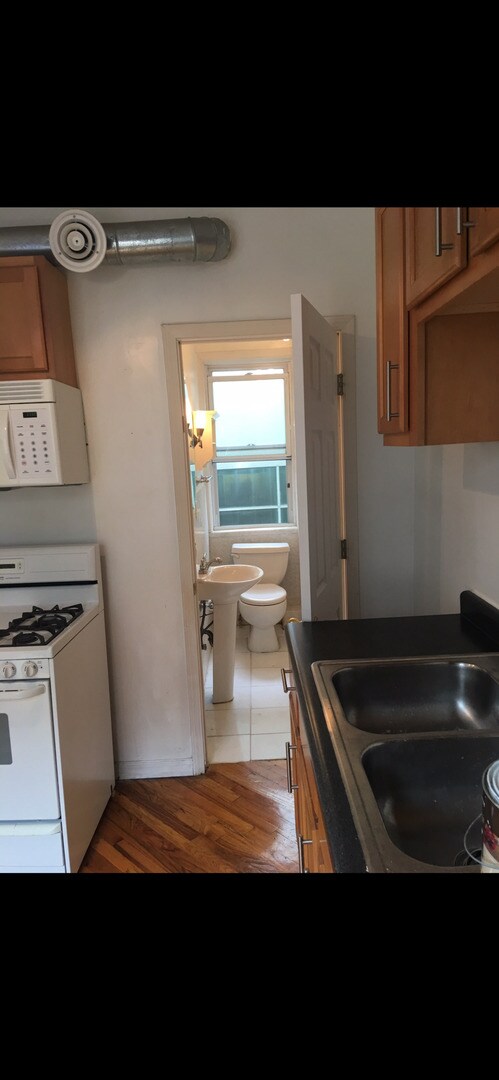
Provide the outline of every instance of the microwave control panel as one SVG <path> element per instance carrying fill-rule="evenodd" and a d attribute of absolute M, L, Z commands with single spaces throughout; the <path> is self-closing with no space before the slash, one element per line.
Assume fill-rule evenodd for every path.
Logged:
<path fill-rule="evenodd" d="M 11 431 L 16 463 L 16 472 L 22 482 L 28 479 L 48 483 L 58 481 L 58 466 L 56 448 L 54 444 L 52 415 L 50 405 L 22 406 L 11 406 Z"/>

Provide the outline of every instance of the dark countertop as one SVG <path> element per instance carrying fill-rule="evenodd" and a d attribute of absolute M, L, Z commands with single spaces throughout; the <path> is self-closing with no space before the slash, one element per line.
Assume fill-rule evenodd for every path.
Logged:
<path fill-rule="evenodd" d="M 365 873 L 366 868 L 340 772 L 311 669 L 311 664 L 317 661 L 476 654 L 499 651 L 499 611 L 467 590 L 460 597 L 461 614 L 367 619 L 285 624 L 285 634 L 305 727 L 307 731 L 317 786 L 335 869 L 339 873 Z"/>

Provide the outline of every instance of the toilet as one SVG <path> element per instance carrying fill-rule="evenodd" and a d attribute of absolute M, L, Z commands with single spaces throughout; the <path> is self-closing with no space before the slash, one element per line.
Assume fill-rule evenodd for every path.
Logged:
<path fill-rule="evenodd" d="M 248 645 L 250 651 L 259 653 L 278 651 L 280 646 L 275 627 L 282 619 L 286 611 L 287 603 L 287 593 L 279 584 L 283 579 L 287 570 L 290 548 L 287 542 L 280 543 L 236 543 L 232 545 L 231 551 L 234 564 L 239 562 L 259 567 L 265 572 L 260 582 L 242 594 L 239 600 L 239 610 L 241 615 L 250 626 Z"/>

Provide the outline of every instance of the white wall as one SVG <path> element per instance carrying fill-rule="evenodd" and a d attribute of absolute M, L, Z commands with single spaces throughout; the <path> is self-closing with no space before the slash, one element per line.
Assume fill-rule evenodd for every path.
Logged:
<path fill-rule="evenodd" d="M 68 274 L 75 349 L 87 424 L 92 483 L 90 488 L 0 494 L 0 543 L 98 539 L 105 555 L 107 619 L 113 710 L 121 775 L 165 775 L 190 771 L 191 746 L 186 722 L 186 659 L 183 650 L 177 542 L 161 330 L 162 323 L 290 317 L 290 293 L 301 292 L 325 315 L 352 314 L 356 315 L 359 496 L 359 532 L 361 611 L 363 616 L 412 614 L 414 451 L 383 448 L 376 426 L 374 210 L 370 208 L 102 208 L 84 207 L 104 222 L 205 215 L 221 217 L 231 228 L 234 249 L 225 261 L 211 264 L 113 267 L 102 266 L 90 274 Z M 51 222 L 63 208 L 0 208 L 0 226 Z"/>
<path fill-rule="evenodd" d="M 474 590 L 495 604 L 499 604 L 499 564 L 497 539 L 499 527 L 499 443 L 490 443 L 418 448 L 416 454 L 415 582 L 416 614 L 451 613 L 459 610 L 459 593 L 466 589 Z"/>

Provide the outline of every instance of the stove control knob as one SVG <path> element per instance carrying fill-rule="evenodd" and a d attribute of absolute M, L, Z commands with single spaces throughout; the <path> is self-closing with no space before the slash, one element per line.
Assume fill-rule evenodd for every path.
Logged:
<path fill-rule="evenodd" d="M 27 662 L 24 666 L 23 670 L 25 675 L 29 678 L 33 677 L 37 674 L 38 670 L 38 665 L 34 662 Z"/>
<path fill-rule="evenodd" d="M 16 674 L 16 666 L 12 663 L 6 663 L 3 667 L 3 676 L 7 679 L 13 678 Z"/>

